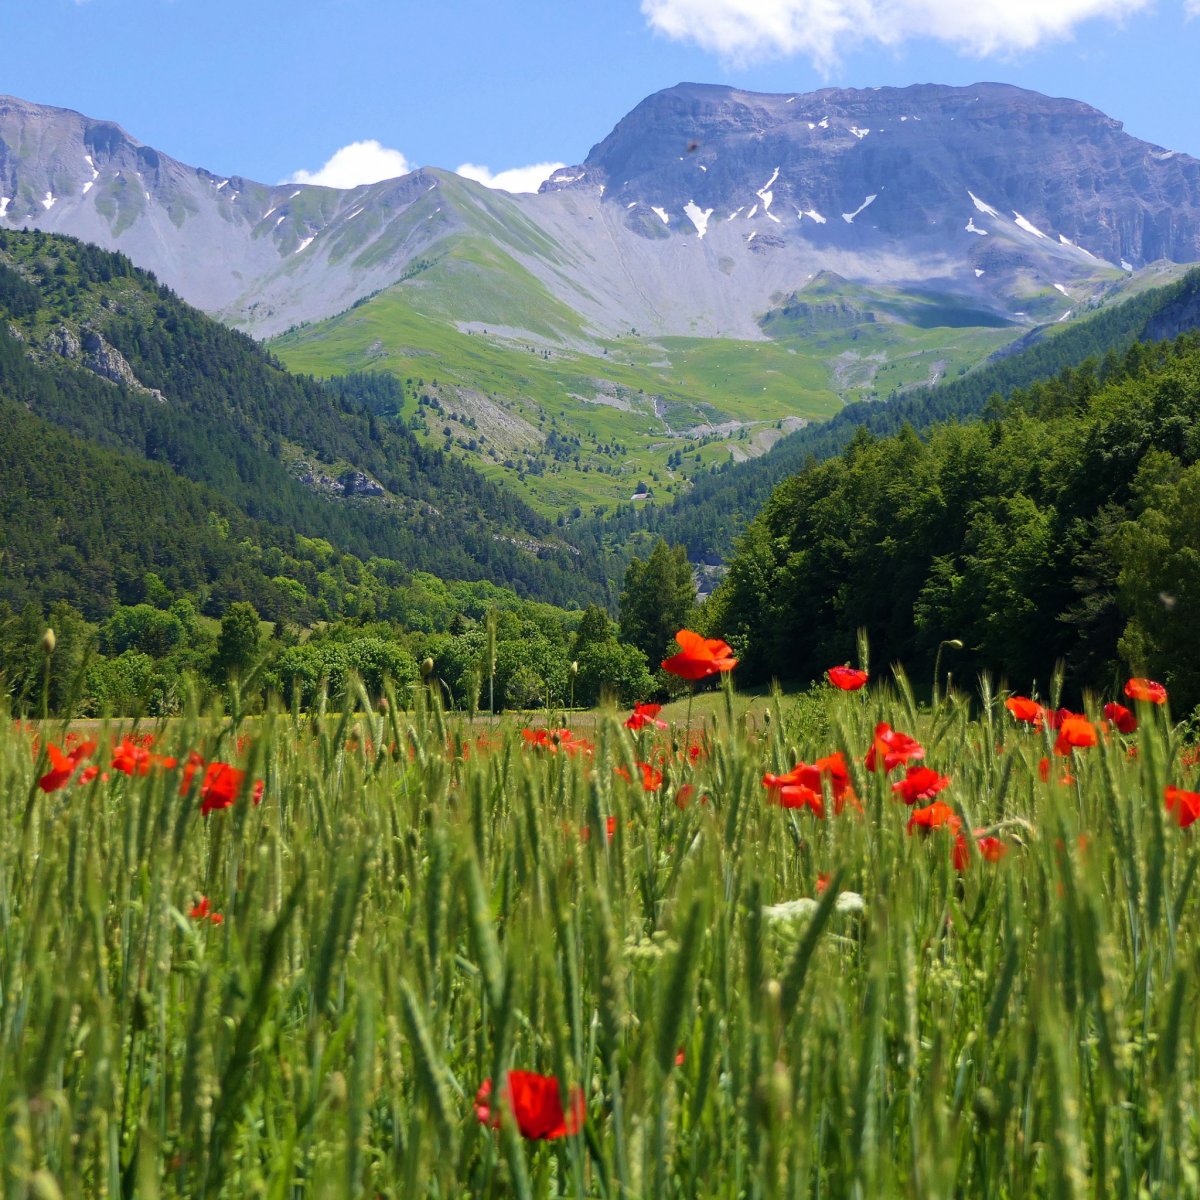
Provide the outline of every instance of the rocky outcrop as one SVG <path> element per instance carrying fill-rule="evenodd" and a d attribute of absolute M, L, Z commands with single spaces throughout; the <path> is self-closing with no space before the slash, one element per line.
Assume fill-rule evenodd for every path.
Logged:
<path fill-rule="evenodd" d="M 905 88 L 827 89 L 807 94 L 765 95 L 718 86 L 682 84 L 643 100 L 578 166 L 562 170 L 542 187 L 545 192 L 603 187 L 607 204 L 658 208 L 672 217 L 671 227 L 695 234 L 690 222 L 674 219 L 690 204 L 698 214 L 712 209 L 711 220 L 773 218 L 796 233 L 850 236 L 860 223 L 893 238 L 927 237 L 932 230 L 957 237 L 972 220 L 993 215 L 1028 232 L 1022 220 L 1051 242 L 1067 239 L 1109 263 L 1141 266 L 1162 257 L 1180 263 L 1200 260 L 1200 160 L 1144 142 L 1125 133 L 1120 122 L 1077 100 L 1058 99 L 1006 85 L 986 83 L 963 88 L 923 85 Z"/>

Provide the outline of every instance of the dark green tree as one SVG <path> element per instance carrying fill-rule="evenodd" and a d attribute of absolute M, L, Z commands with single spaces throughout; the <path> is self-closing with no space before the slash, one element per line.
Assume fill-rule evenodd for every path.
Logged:
<path fill-rule="evenodd" d="M 217 679 L 223 679 L 231 675 L 244 675 L 253 664 L 259 652 L 260 640 L 259 614 L 253 605 L 240 600 L 230 605 L 221 620 L 221 628 L 213 661 L 213 672 Z"/>
<path fill-rule="evenodd" d="M 661 538 L 645 561 L 635 558 L 626 570 L 623 589 L 620 596 L 619 640 L 638 648 L 652 664 L 661 661 L 677 630 L 689 625 L 696 606 L 696 594 L 691 567 L 684 545 L 670 547 Z"/>

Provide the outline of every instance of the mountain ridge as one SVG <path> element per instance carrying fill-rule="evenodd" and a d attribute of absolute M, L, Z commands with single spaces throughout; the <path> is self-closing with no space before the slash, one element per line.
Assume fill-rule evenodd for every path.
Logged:
<path fill-rule="evenodd" d="M 1086 104 L 992 83 L 769 94 L 689 82 L 648 96 L 594 146 L 583 164 L 555 172 L 536 196 L 498 193 L 432 168 L 346 191 L 305 184 L 266 184 L 188 166 L 140 142 L 114 121 L 0 96 L 0 226 L 24 222 L 122 250 L 197 305 L 261 336 L 331 315 L 400 278 L 432 250 L 464 237 L 484 237 L 595 336 L 631 327 L 657 334 L 761 337 L 756 320 L 817 270 L 832 269 L 863 284 L 938 286 L 1020 319 L 1029 300 L 1061 316 L 1075 292 L 1088 295 L 1155 259 L 1200 260 L 1200 160 L 1130 137 L 1119 122 Z"/>

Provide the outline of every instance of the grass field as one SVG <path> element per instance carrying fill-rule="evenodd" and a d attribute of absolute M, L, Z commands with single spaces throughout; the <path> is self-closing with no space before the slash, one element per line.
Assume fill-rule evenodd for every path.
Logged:
<path fill-rule="evenodd" d="M 706 699 L 691 710 L 693 725 L 629 732 L 620 713 L 598 714 L 585 732 L 591 747 L 535 746 L 512 724 L 469 727 L 435 708 L 299 718 L 276 713 L 250 724 L 193 716 L 148 734 L 151 746 L 110 751 L 113 729 L 96 738 L 95 774 L 36 783 L 52 764 L 31 730 L 7 723 L 0 737 L 0 1096 L 6 1197 L 806 1196 L 1177 1197 L 1197 1191 L 1198 926 L 1194 836 L 1162 802 L 1167 784 L 1187 786 L 1194 770 L 1164 710 L 1140 705 L 1141 729 L 1056 755 L 1053 732 L 1015 723 L 997 696 L 958 697 L 920 708 L 903 680 L 849 696 L 825 687 L 797 698 Z M 534 1140 L 505 1118 L 495 1130 L 476 1115 L 480 1084 L 512 1069 L 553 1077 L 561 1137 Z M 816 806 L 780 807 L 761 779 L 842 752 L 848 777 L 826 772 Z M 881 721 L 918 739 L 925 758 L 870 772 L 863 764 Z M 951 780 L 944 790 L 907 808 L 892 788 L 916 764 Z M 941 827 L 909 825 L 917 810 L 940 812 Z M 42 731 L 64 749 L 67 729 Z"/>

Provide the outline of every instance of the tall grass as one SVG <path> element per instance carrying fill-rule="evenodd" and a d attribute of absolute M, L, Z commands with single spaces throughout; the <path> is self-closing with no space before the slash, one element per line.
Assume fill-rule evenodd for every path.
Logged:
<path fill-rule="evenodd" d="M 776 698 L 759 732 L 730 705 L 705 725 L 702 754 L 692 761 L 685 730 L 631 736 L 614 713 L 596 719 L 591 757 L 529 749 L 517 734 L 462 722 L 423 697 L 416 710 L 349 714 L 337 723 L 272 712 L 251 730 L 196 715 L 158 730 L 159 752 L 242 762 L 249 774 L 236 804 L 202 818 L 195 785 L 180 794 L 181 766 L 40 792 L 30 734 L 7 723 L 0 739 L 0 1152 L 6 1197 L 817 1196 L 1176 1197 L 1200 1190 L 1197 1102 L 1200 970 L 1194 837 L 1163 811 L 1163 784 L 1187 782 L 1177 739 L 1161 712 L 1145 711 L 1140 732 L 1055 761 L 1049 735 L 1015 728 L 994 696 L 919 709 L 904 681 L 857 696 L 830 695 L 820 716 Z M 881 719 L 920 737 L 966 827 L 996 832 L 1009 853 L 955 870 L 947 831 L 911 837 L 888 777 L 863 770 L 863 754 Z M 472 1108 L 479 1084 L 516 1066 L 583 1087 L 588 1117 L 580 1135 L 542 1144 L 479 1123 Z M 863 808 L 827 818 L 768 805 L 760 776 L 843 749 Z M 663 756 L 663 788 L 644 793 L 635 762 Z M 817 901 L 792 920 L 772 907 L 805 897 Z M 203 895 L 224 923 L 188 915 Z M 249 801 L 253 777 L 266 781 L 262 805 Z M 1041 756 L 1052 758 L 1050 784 L 1037 775 Z"/>

